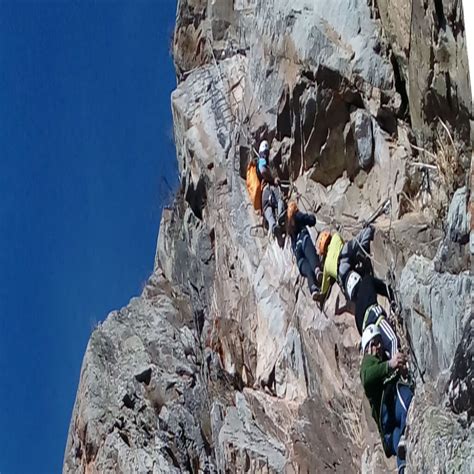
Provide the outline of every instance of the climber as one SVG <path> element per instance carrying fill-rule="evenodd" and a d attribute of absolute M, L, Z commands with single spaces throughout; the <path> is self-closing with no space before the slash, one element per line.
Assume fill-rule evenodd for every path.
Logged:
<path fill-rule="evenodd" d="M 321 295 L 318 280 L 321 280 L 320 260 L 317 254 L 307 227 L 316 225 L 316 219 L 314 215 L 305 213 L 299 211 L 296 202 L 293 201 L 288 204 L 287 219 L 287 233 L 290 237 L 291 241 L 292 249 L 296 258 L 298 269 L 301 275 L 307 278 L 309 290 L 313 300 L 318 301 Z"/>
<path fill-rule="evenodd" d="M 370 252 L 370 243 L 373 239 L 374 233 L 373 225 L 363 229 L 355 238 L 345 243 L 337 232 L 332 237 L 329 231 L 322 231 L 318 237 L 317 244 L 318 252 L 324 259 L 321 293 L 325 295 L 330 288 L 331 280 L 336 280 L 347 299 L 352 305 L 351 312 L 355 314 L 356 325 L 360 335 L 366 326 L 373 323 L 379 327 L 382 334 L 383 347 L 386 352 L 392 356 L 398 351 L 398 342 L 396 334 L 386 319 L 386 311 L 378 304 L 377 295 L 386 296 L 392 305 L 394 298 L 393 291 L 384 281 L 374 276 L 369 256 Z"/>
<path fill-rule="evenodd" d="M 326 230 L 320 233 L 318 237 L 317 244 L 318 253 L 323 260 L 324 258 L 323 277 L 321 292 L 325 295 L 330 287 L 332 281 L 337 281 L 348 301 L 356 302 L 360 281 L 363 275 L 373 275 L 373 270 L 370 258 L 370 244 L 374 236 L 374 227 L 370 225 L 362 229 L 355 238 L 345 243 L 339 233 L 335 233 L 331 236 L 330 232 Z M 383 281 L 373 276 L 377 293 L 387 297 L 393 302 L 393 292 Z"/>
<path fill-rule="evenodd" d="M 393 357 L 398 350 L 399 345 L 397 337 L 395 332 L 387 320 L 387 315 L 383 307 L 377 302 L 377 294 L 387 297 L 393 305 L 393 293 L 390 288 L 383 281 L 376 278 L 370 274 L 361 277 L 357 274 L 358 283 L 357 296 L 355 303 L 355 320 L 358 331 L 362 336 L 364 329 L 373 323 L 380 329 L 383 348 L 386 353 Z M 352 271 L 348 278 L 352 279 Z M 350 289 L 351 284 L 350 281 L 348 284 Z"/>
<path fill-rule="evenodd" d="M 373 239 L 374 234 L 374 230 L 373 226 L 368 226 L 363 229 L 355 238 L 345 243 L 339 233 L 332 234 L 326 230 L 321 232 L 318 237 L 317 244 L 318 254 L 324 259 L 323 278 L 321 291 L 325 295 L 329 289 L 331 284 L 331 280 L 336 280 L 339 284 L 343 292 L 348 300 L 354 301 L 356 294 L 354 286 L 356 277 L 348 278 L 351 271 L 357 270 L 358 274 L 372 273 L 372 269 L 370 261 L 366 256 L 370 254 L 370 243 Z"/>
<path fill-rule="evenodd" d="M 404 353 L 398 352 L 388 359 L 382 348 L 381 335 L 378 326 L 371 324 L 365 328 L 362 337 L 362 343 L 363 357 L 360 369 L 360 375 L 365 394 L 369 400 L 372 410 L 372 415 L 377 424 L 381 438 L 384 451 L 387 457 L 396 455 L 399 474 L 404 473 L 406 453 L 406 443 L 404 435 L 407 414 L 413 395 L 412 389 L 400 380 L 400 371 L 406 370 L 407 359 Z"/>
<path fill-rule="evenodd" d="M 262 206 L 263 214 L 268 224 L 268 228 L 272 235 L 277 238 L 280 236 L 281 231 L 284 227 L 285 211 L 285 204 L 279 187 L 280 181 L 278 177 L 273 177 L 270 167 L 269 152 L 269 146 L 268 141 L 264 140 L 260 143 L 259 150 L 259 155 L 257 169 L 259 177 L 263 183 L 262 190 Z"/>

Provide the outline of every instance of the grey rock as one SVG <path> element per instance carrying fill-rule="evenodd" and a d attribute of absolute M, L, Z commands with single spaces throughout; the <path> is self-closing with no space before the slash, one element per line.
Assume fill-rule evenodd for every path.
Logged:
<path fill-rule="evenodd" d="M 407 472 L 412 473 L 426 472 L 441 473 L 458 473 L 467 474 L 472 472 L 474 468 L 474 436 L 471 423 L 464 416 L 457 416 L 442 407 L 435 401 L 429 392 L 418 396 L 413 403 L 409 414 Z"/>
<path fill-rule="evenodd" d="M 460 273 L 459 272 L 470 270 L 470 259 L 468 246 L 466 245 L 469 239 L 469 230 L 467 206 L 467 201 L 468 195 L 466 187 L 462 187 L 455 192 L 449 207 L 446 225 L 446 235 L 439 247 L 434 262 L 436 270 L 440 272 Z"/>
<path fill-rule="evenodd" d="M 269 472 L 284 472 L 286 461 L 284 446 L 276 440 L 271 437 L 256 425 L 252 418 L 252 413 L 247 404 L 244 395 L 236 392 L 236 404 L 235 408 L 229 408 L 222 427 L 219 433 L 219 444 L 223 447 L 224 453 L 224 464 L 227 466 L 232 466 L 232 471 L 237 472 L 248 471 L 255 472 L 266 466 Z M 235 459 L 235 452 L 239 453 L 237 459 Z M 251 455 L 247 454 L 251 451 Z"/>
<path fill-rule="evenodd" d="M 468 194 L 467 187 L 464 186 L 455 192 L 448 212 L 447 221 L 447 232 L 451 241 L 463 244 L 467 242 L 469 230 L 467 207 Z"/>
<path fill-rule="evenodd" d="M 470 420 L 474 414 L 474 316 L 472 312 L 470 317 L 466 323 L 463 332 L 463 337 L 456 350 L 453 363 L 447 394 L 448 399 L 452 410 L 458 414 L 465 412 Z"/>
<path fill-rule="evenodd" d="M 364 110 L 359 109 L 352 113 L 351 114 L 351 123 L 355 140 L 359 165 L 362 169 L 367 170 L 373 165 L 373 144 L 372 125 L 370 117 Z"/>
<path fill-rule="evenodd" d="M 400 280 L 400 291 L 403 308 L 407 308 L 405 315 L 406 320 L 415 348 L 416 356 L 423 370 L 434 378 L 440 371 L 446 370 L 450 367 L 458 344 L 462 335 L 462 330 L 471 310 L 471 297 L 473 285 L 473 277 L 467 272 L 458 275 L 440 274 L 435 271 L 433 262 L 418 256 L 412 256 L 403 271 Z"/>

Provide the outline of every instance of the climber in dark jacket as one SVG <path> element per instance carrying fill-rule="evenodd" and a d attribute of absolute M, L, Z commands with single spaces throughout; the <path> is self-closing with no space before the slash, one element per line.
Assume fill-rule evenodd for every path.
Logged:
<path fill-rule="evenodd" d="M 386 353 L 393 357 L 398 350 L 398 340 L 395 332 L 387 320 L 387 315 L 384 309 L 377 301 L 377 295 L 379 294 L 393 301 L 393 294 L 390 288 L 382 281 L 369 274 L 360 279 L 355 306 L 355 319 L 357 328 L 360 336 L 369 324 L 375 324 L 380 329 L 383 348 Z"/>
<path fill-rule="evenodd" d="M 318 237 L 317 244 L 318 252 L 324 259 L 323 275 L 321 288 L 321 292 L 325 294 L 330 287 L 330 283 L 335 280 L 338 282 L 350 305 L 346 304 L 345 309 L 354 312 L 358 331 L 361 336 L 365 326 L 373 323 L 377 325 L 381 331 L 384 350 L 390 355 L 394 355 L 398 349 L 398 342 L 395 332 L 387 321 L 384 309 L 378 304 L 377 295 L 387 297 L 392 305 L 394 298 L 393 291 L 384 281 L 374 276 L 370 256 L 370 244 L 374 237 L 374 227 L 370 225 L 361 230 L 357 236 L 351 240 L 344 243 L 338 233 L 331 235 L 329 231 L 322 231 Z"/>
<path fill-rule="evenodd" d="M 287 234 L 290 236 L 292 249 L 296 258 L 298 268 L 301 275 L 307 278 L 308 285 L 311 296 L 316 301 L 320 295 L 320 288 L 318 282 L 319 275 L 321 275 L 321 263 L 316 251 L 307 227 L 316 225 L 316 219 L 314 215 L 304 213 L 298 210 L 296 202 L 292 202 L 288 205 L 287 218 Z"/>
<path fill-rule="evenodd" d="M 368 324 L 376 324 L 381 332 L 383 348 L 389 356 L 393 357 L 398 352 L 398 341 L 395 332 L 387 321 L 387 315 L 383 307 L 378 304 L 377 295 L 381 295 L 389 300 L 390 304 L 394 304 L 394 296 L 392 288 L 382 280 L 374 276 L 370 256 L 370 244 L 374 236 L 374 226 L 367 226 L 355 238 L 345 244 L 339 257 L 339 271 L 341 283 L 344 292 L 348 300 L 355 303 L 355 318 L 358 331 L 361 336 Z"/>
<path fill-rule="evenodd" d="M 362 349 L 364 354 L 360 369 L 360 375 L 365 394 L 369 400 L 372 410 L 372 415 L 377 424 L 385 454 L 389 457 L 396 454 L 399 474 L 403 474 L 405 466 L 406 448 L 404 434 L 407 414 L 413 395 L 411 388 L 400 381 L 399 370 L 406 370 L 407 357 L 402 353 L 398 352 L 390 358 L 386 357 L 382 347 L 380 331 L 376 325 L 372 324 L 367 326 L 362 336 Z"/>
<path fill-rule="evenodd" d="M 269 143 L 264 139 L 260 144 L 259 149 L 259 157 L 257 165 L 258 175 L 263 184 L 262 197 L 262 207 L 264 216 L 268 224 L 268 227 L 273 236 L 277 237 L 278 229 L 284 226 L 285 206 L 281 192 L 279 188 L 280 182 L 279 178 L 273 176 L 269 166 Z"/>

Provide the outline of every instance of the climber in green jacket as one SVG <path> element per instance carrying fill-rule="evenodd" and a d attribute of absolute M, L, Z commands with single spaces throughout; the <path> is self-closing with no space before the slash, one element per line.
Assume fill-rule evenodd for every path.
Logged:
<path fill-rule="evenodd" d="M 372 409 L 372 415 L 377 424 L 385 454 L 389 457 L 396 454 L 398 470 L 400 474 L 404 472 L 406 452 L 406 445 L 404 435 L 407 414 L 413 395 L 411 387 L 400 381 L 399 371 L 406 370 L 407 358 L 403 353 L 398 352 L 389 359 L 383 349 L 380 330 L 375 324 L 370 324 L 364 331 L 362 337 L 362 344 L 363 358 L 360 369 L 360 376 L 363 387 Z"/>

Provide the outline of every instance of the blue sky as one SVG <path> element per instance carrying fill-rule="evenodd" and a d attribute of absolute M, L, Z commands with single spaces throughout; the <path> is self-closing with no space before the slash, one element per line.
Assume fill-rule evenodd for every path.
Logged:
<path fill-rule="evenodd" d="M 0 2 L 0 424 L 0 474 L 55 473 L 61 470 L 67 433 L 84 351 L 92 328 L 112 310 L 127 304 L 128 300 L 139 293 L 152 268 L 161 209 L 168 194 L 163 175 L 173 187 L 177 179 L 170 107 L 170 93 L 175 87 L 174 72 L 169 52 L 176 7 L 175 0 L 115 2 L 48 1 L 4 1 Z"/>

